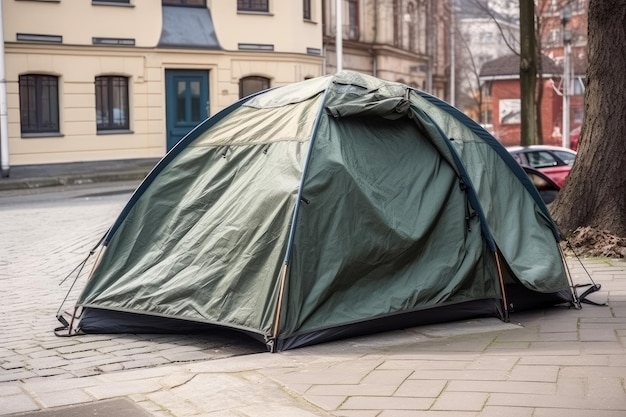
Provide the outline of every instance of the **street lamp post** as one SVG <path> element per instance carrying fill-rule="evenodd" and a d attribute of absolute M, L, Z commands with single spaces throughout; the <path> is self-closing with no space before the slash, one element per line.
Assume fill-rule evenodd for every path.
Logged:
<path fill-rule="evenodd" d="M 568 5 L 563 8 L 561 14 L 562 34 L 564 47 L 563 56 L 563 84 L 562 92 L 563 100 L 562 133 L 562 146 L 566 148 L 570 148 L 570 92 L 569 92 L 571 80 L 570 81 L 571 68 L 570 58 L 571 56 L 571 47 L 572 37 L 571 30 L 566 27 L 571 18 L 571 9 Z"/>
<path fill-rule="evenodd" d="M 336 0 L 335 4 L 336 8 L 335 10 L 336 18 L 335 24 L 336 28 L 336 73 L 343 71 L 343 53 L 342 49 L 343 35 L 343 19 L 342 14 L 343 0 Z"/>

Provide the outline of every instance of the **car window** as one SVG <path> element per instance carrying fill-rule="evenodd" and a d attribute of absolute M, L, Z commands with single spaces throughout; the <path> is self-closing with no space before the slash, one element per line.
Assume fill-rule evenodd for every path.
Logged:
<path fill-rule="evenodd" d="M 530 151 L 526 153 L 526 158 L 528 159 L 528 163 L 531 167 L 536 168 L 542 168 L 554 166 L 558 164 L 556 160 L 553 155 L 548 152 L 544 151 Z"/>
<path fill-rule="evenodd" d="M 568 165 L 573 165 L 576 155 L 572 153 L 564 151 L 554 151 L 555 155 Z"/>
<path fill-rule="evenodd" d="M 515 153 L 511 154 L 516 161 L 520 164 L 524 165 L 525 163 L 525 161 L 523 159 L 522 154 L 518 153 Z"/>

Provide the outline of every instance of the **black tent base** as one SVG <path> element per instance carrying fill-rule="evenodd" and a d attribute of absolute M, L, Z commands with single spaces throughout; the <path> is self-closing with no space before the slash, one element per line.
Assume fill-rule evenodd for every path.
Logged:
<path fill-rule="evenodd" d="M 117 333 L 136 334 L 191 334 L 218 335 L 222 338 L 238 338 L 243 334 L 266 345 L 269 352 L 282 351 L 347 338 L 424 325 L 477 318 L 494 317 L 504 320 L 507 315 L 503 314 L 502 300 L 489 298 L 454 304 L 448 304 L 400 314 L 386 316 L 340 326 L 300 333 L 273 340 L 262 334 L 215 324 L 143 314 L 88 307 L 84 308 L 80 321 L 80 332 L 87 334 L 113 334 Z M 513 313 L 533 309 L 545 308 L 558 304 L 573 303 L 572 291 L 566 290 L 556 293 L 544 294 L 529 290 L 520 284 L 509 284 L 507 290 L 508 313 Z"/>
<path fill-rule="evenodd" d="M 431 324 L 487 317 L 497 317 L 503 320 L 508 316 L 503 314 L 502 303 L 501 299 L 483 299 L 455 304 L 448 304 L 417 311 L 379 318 L 358 323 L 291 336 L 277 341 L 275 349 L 279 351 L 351 337 Z M 573 303 L 572 291 L 566 290 L 556 293 L 539 293 L 528 289 L 520 284 L 508 284 L 507 289 L 508 313 L 518 312 L 535 309 L 547 308 L 558 304 Z"/>
<path fill-rule="evenodd" d="M 455 321 L 475 318 L 496 317 L 503 319 L 500 300 L 492 299 L 483 299 L 462 303 L 439 306 L 421 310 L 373 319 L 367 321 L 296 335 L 278 340 L 275 350 L 281 351 L 342 339 L 425 325 Z"/>
<path fill-rule="evenodd" d="M 178 319 L 144 314 L 86 307 L 83 311 L 80 320 L 80 333 L 85 334 L 175 334 L 212 335 L 221 340 L 244 344 L 252 339 L 258 342 L 265 343 L 265 337 L 260 334 L 230 327 L 188 320 Z"/>

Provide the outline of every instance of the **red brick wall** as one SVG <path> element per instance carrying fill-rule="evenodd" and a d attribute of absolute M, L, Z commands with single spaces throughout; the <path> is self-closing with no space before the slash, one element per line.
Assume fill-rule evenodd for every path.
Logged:
<path fill-rule="evenodd" d="M 511 80 L 492 80 L 491 99 L 492 103 L 493 125 L 494 136 L 506 146 L 519 145 L 521 140 L 521 123 L 506 123 L 502 124 L 500 121 L 500 100 L 514 99 L 519 100 L 520 96 L 520 84 L 518 79 Z M 553 87 L 551 80 L 544 80 L 543 84 L 543 94 L 541 108 L 542 121 L 541 134 L 544 144 L 550 144 L 558 146 L 562 144 L 561 128 L 562 114 L 562 106 L 563 102 L 562 98 Z M 570 124 L 573 129 L 576 125 L 573 121 L 574 110 L 578 108 L 582 108 L 582 96 L 572 96 L 570 102 L 572 121 Z"/>
<path fill-rule="evenodd" d="M 515 145 L 519 145 L 520 141 L 520 133 L 521 127 L 519 123 L 509 124 L 500 124 L 500 100 L 507 99 L 520 99 L 520 84 L 518 79 L 513 80 L 496 80 L 492 82 L 491 96 L 492 100 L 493 128 L 494 136 L 506 146 Z"/>

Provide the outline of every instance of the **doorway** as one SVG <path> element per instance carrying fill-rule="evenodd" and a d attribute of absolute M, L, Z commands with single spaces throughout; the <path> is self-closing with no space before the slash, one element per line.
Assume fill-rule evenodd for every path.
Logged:
<path fill-rule="evenodd" d="M 208 116 L 209 111 L 208 90 L 208 80 L 209 76 L 208 71 L 194 70 L 166 70 L 166 141 L 167 152 L 171 149 L 190 131 L 201 122 L 205 120 Z"/>

